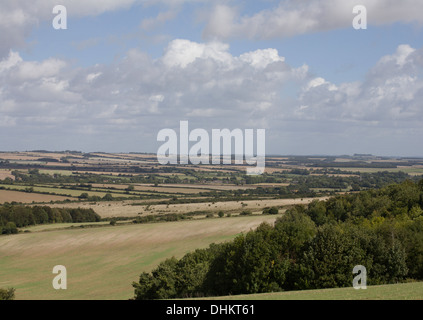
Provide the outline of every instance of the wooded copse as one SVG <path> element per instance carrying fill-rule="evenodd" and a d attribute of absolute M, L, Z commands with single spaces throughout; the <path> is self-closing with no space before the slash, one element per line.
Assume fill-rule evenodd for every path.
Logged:
<path fill-rule="evenodd" d="M 18 232 L 17 228 L 19 228 L 33 225 L 53 223 L 68 223 L 97 222 L 101 220 L 101 217 L 92 209 L 77 208 L 73 209 L 67 208 L 53 208 L 46 206 L 36 206 L 32 207 L 26 206 L 4 205 L 0 207 L 0 234 L 12 234 Z"/>

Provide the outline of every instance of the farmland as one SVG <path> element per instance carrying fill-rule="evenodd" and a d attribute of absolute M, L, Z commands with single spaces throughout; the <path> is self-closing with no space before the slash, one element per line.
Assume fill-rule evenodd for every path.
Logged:
<path fill-rule="evenodd" d="M 104 218 L 119 217 L 135 217 L 139 215 L 154 215 L 174 213 L 179 214 L 194 212 L 207 214 L 212 213 L 216 214 L 223 210 L 227 213 L 231 213 L 236 214 L 241 212 L 245 207 L 255 213 L 260 213 L 266 207 L 270 207 L 274 206 L 283 207 L 291 206 L 297 204 L 306 204 L 317 198 L 306 198 L 302 199 L 277 199 L 255 200 L 236 201 L 214 202 L 187 203 L 185 204 L 156 204 L 140 203 L 133 200 L 114 202 L 82 203 L 54 204 L 50 207 L 79 208 L 93 208 L 98 214 Z M 325 199 L 325 197 L 321 197 L 320 199 Z"/>
<path fill-rule="evenodd" d="M 17 234 L 0 235 L 0 288 L 16 287 L 16 299 L 127 299 L 133 297 L 132 281 L 137 281 L 141 272 L 149 272 L 164 260 L 173 256 L 180 258 L 196 249 L 208 247 L 212 243 L 226 242 L 257 227 L 263 222 L 271 224 L 289 210 L 299 205 L 306 207 L 315 200 L 323 201 L 339 195 L 352 194 L 408 180 L 418 182 L 423 173 L 423 159 L 406 158 L 402 159 L 367 156 L 323 157 L 288 156 L 269 156 L 266 160 L 266 172 L 260 176 L 247 176 L 243 165 L 203 165 L 165 166 L 158 165 L 155 155 L 130 153 L 121 154 L 35 151 L 31 152 L 0 152 L 0 201 L 5 211 L 47 207 L 53 210 L 69 210 L 92 209 L 102 221 L 90 222 L 62 222 L 42 210 L 33 222 L 17 226 Z M 52 288 L 52 268 L 56 265 L 66 265 L 68 273 L 68 290 L 57 291 Z M 278 214 L 264 214 L 271 208 L 275 209 Z M 279 296 L 268 295 L 269 299 L 279 299 Z M 297 297 L 295 292 L 285 298 Z"/>
<path fill-rule="evenodd" d="M 69 225 L 57 225 L 56 228 L 42 229 L 28 228 L 31 232 L 17 235 L 0 237 L 0 287 L 12 286 L 16 288 L 16 299 L 128 299 L 133 296 L 132 281 L 136 281 L 141 271 L 149 271 L 162 260 L 173 256 L 180 257 L 189 251 L 208 246 L 211 242 L 219 242 L 231 239 L 236 235 L 254 228 L 264 221 L 272 222 L 276 218 L 269 216 L 253 216 L 251 217 L 238 217 L 192 221 L 173 222 L 139 225 L 117 225 L 113 227 L 107 226 L 95 228 L 69 228 Z M 68 277 L 68 289 L 58 292 L 51 287 L 52 269 L 55 265 L 63 265 L 67 267 Z"/>
<path fill-rule="evenodd" d="M 69 197 L 53 195 L 49 195 L 34 193 L 27 193 L 16 191 L 4 190 L 0 190 L 0 203 L 11 202 L 21 202 L 26 203 L 39 202 L 46 203 L 52 201 L 64 201 L 71 198 Z"/>

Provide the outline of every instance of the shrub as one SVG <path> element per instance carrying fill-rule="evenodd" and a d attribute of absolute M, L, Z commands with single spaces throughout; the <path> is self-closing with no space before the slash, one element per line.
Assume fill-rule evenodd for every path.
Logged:
<path fill-rule="evenodd" d="M 0 288 L 0 300 L 14 300 L 15 296 L 15 289 L 13 288 L 4 289 Z"/>
<path fill-rule="evenodd" d="M 18 232 L 16 225 L 14 222 L 8 222 L 2 229 L 2 233 L 5 234 L 17 234 Z"/>
<path fill-rule="evenodd" d="M 279 213 L 279 211 L 277 207 L 272 207 L 270 208 L 266 208 L 263 210 L 263 214 L 269 214 L 274 215 Z"/>
<path fill-rule="evenodd" d="M 251 210 L 243 210 L 240 214 L 240 215 L 245 216 L 252 215 L 252 214 Z"/>

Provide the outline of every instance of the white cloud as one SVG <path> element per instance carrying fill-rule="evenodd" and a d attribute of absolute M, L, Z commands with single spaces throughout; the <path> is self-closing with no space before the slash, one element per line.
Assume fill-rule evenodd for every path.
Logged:
<path fill-rule="evenodd" d="M 29 80 L 40 79 L 55 76 L 59 74 L 62 69 L 66 66 L 66 62 L 56 59 L 49 59 L 40 63 L 38 62 L 28 62 L 22 61 L 18 66 L 13 77 L 15 77 L 21 80 Z"/>
<path fill-rule="evenodd" d="M 100 72 L 96 72 L 98 73 L 91 73 L 86 76 L 86 81 L 89 83 L 93 82 L 95 79 L 102 75 L 102 73 Z"/>
<path fill-rule="evenodd" d="M 395 53 L 381 58 L 378 62 L 368 73 L 366 79 L 363 83 L 344 83 L 336 86 L 321 78 L 314 78 L 305 86 L 300 98 L 300 105 L 297 109 L 297 115 L 315 119 L 338 119 L 344 121 L 407 121 L 411 122 L 423 118 L 423 110 L 419 104 L 423 95 L 423 81 L 420 77 L 423 70 L 421 59 L 423 55 L 423 49 L 416 50 L 408 45 L 400 45 Z M 301 106 L 308 106 L 307 113 L 298 111 L 305 109 Z"/>
<path fill-rule="evenodd" d="M 257 50 L 253 52 L 249 52 L 241 55 L 240 58 L 241 60 L 250 64 L 258 68 L 264 68 L 268 66 L 270 64 L 274 62 L 284 62 L 285 58 L 284 57 L 280 57 L 278 51 L 275 49 L 266 49 L 264 50 Z"/>
<path fill-rule="evenodd" d="M 185 39 L 178 39 L 171 41 L 163 58 L 163 62 L 170 67 L 177 66 L 183 68 L 192 63 L 197 59 L 210 59 L 217 62 L 221 62 L 227 65 L 231 63 L 232 57 L 228 52 L 229 46 L 226 44 L 215 42 L 207 44 L 193 42 Z"/>
<path fill-rule="evenodd" d="M 8 58 L 1 61 L 0 62 L 0 74 L 22 62 L 22 58 L 20 57 L 19 53 L 11 51 L 10 50 Z"/>
<path fill-rule="evenodd" d="M 378 141 L 383 142 L 382 133 L 391 138 L 399 131 L 401 139 L 412 130 L 419 133 L 422 126 L 423 112 L 420 103 L 423 98 L 423 50 L 402 44 L 395 52 L 380 59 L 361 82 L 337 83 L 309 73 L 307 64 L 294 69 L 276 49 L 257 50 L 236 55 L 230 54 L 228 45 L 216 42 L 199 43 L 182 39 L 171 41 L 163 55 L 155 60 L 140 50 L 129 50 L 125 58 L 112 64 L 73 68 L 64 61 L 57 59 L 48 59 L 39 62 L 25 61 L 12 50 L 0 63 L 0 134 L 25 136 L 27 140 L 12 139 L 11 145 L 28 149 L 45 143 L 47 149 L 57 146 L 111 150 L 122 147 L 125 140 L 130 151 L 154 150 L 155 134 L 161 129 L 178 125 L 180 120 L 189 120 L 192 126 L 208 129 L 215 128 L 240 128 L 263 127 L 269 130 L 269 138 L 273 135 L 273 152 L 285 152 L 281 148 L 295 142 L 311 148 L 306 153 L 313 151 L 319 139 L 327 139 L 328 148 L 337 139 L 357 141 L 380 130 Z M 285 91 L 288 87 L 291 92 L 288 97 Z M 403 147 L 403 143 L 399 140 L 397 145 Z"/>
<path fill-rule="evenodd" d="M 388 55 L 380 59 L 379 64 L 384 65 L 388 64 L 388 63 L 392 62 L 396 63 L 399 67 L 403 67 L 412 53 L 415 52 L 415 49 L 406 44 L 398 46 L 396 53 L 392 55 Z"/>
<path fill-rule="evenodd" d="M 211 121 L 206 121 L 205 117 L 220 121 L 223 127 L 243 127 L 252 116 L 259 122 L 268 116 L 277 103 L 279 92 L 287 81 L 298 81 L 297 76 L 303 72 L 304 67 L 297 69 L 289 67 L 275 49 L 247 52 L 238 56 L 231 55 L 227 44 L 219 43 L 198 43 L 178 38 L 170 43 L 162 58 L 154 59 L 139 50 L 130 50 L 121 61 L 108 65 L 100 65 L 84 68 L 72 68 L 64 61 L 56 59 L 48 59 L 39 62 L 25 61 L 18 54 L 11 52 L 8 57 L 0 61 L 1 70 L 0 75 L 0 105 L 9 107 L 0 109 L 0 115 L 17 121 L 8 121 L 10 125 L 14 124 L 24 132 L 29 125 L 33 131 L 44 131 L 46 122 L 62 133 L 79 134 L 86 128 L 88 134 L 110 134 L 122 131 L 128 132 L 140 130 L 150 133 L 160 129 L 169 118 L 176 125 L 180 119 L 188 118 L 196 122 L 198 127 L 212 125 Z M 51 137 L 51 133 L 45 133 Z"/>
<path fill-rule="evenodd" d="M 238 10 L 227 4 L 217 4 L 208 16 L 207 25 L 203 33 L 205 39 L 214 39 L 225 40 L 233 38 L 262 39 L 269 39 L 291 37 L 297 35 L 351 27 L 353 19 L 356 15 L 351 12 L 356 5 L 366 5 L 368 16 L 368 24 L 375 25 L 391 24 L 397 22 L 423 24 L 423 2 L 419 0 L 389 1 L 383 0 L 363 0 L 358 2 L 354 0 L 310 0 L 306 1 L 290 0 L 280 1 L 276 7 L 259 11 L 249 15 L 244 15 Z"/>

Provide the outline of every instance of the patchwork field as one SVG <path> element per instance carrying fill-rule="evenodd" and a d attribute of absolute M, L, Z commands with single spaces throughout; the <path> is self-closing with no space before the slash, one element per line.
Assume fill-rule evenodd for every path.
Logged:
<path fill-rule="evenodd" d="M 172 256 L 179 257 L 189 251 L 206 247 L 210 244 L 232 239 L 235 235 L 255 228 L 264 221 L 273 223 L 275 216 L 256 216 L 208 219 L 137 225 L 108 226 L 99 228 L 84 228 L 38 232 L 24 233 L 16 235 L 0 237 L 0 287 L 16 287 L 16 299 L 127 299 L 133 296 L 132 282 L 137 281 L 140 273 L 151 269 L 164 259 Z M 64 265 L 67 269 L 67 290 L 55 291 L 52 286 L 53 277 L 52 270 L 55 265 Z"/>
<path fill-rule="evenodd" d="M 141 271 L 150 271 L 166 258 L 173 256 L 180 257 L 189 251 L 206 247 L 211 243 L 231 240 L 238 234 L 256 228 L 262 221 L 273 222 L 277 216 L 262 214 L 264 208 L 277 207 L 280 215 L 289 207 L 298 204 L 306 205 L 316 199 L 323 200 L 338 194 L 383 187 L 387 184 L 400 182 L 406 179 L 417 181 L 423 173 L 423 159 L 388 159 L 369 156 L 324 157 L 276 156 L 266 158 L 266 174 L 259 176 L 246 176 L 245 165 L 204 165 L 166 166 L 158 165 L 156 156 L 151 154 L 121 154 L 35 151 L 31 152 L 0 152 L 0 203 L 18 202 L 31 206 L 41 203 L 50 207 L 93 209 L 103 220 L 99 222 L 88 222 L 57 224 L 47 224 L 42 212 L 37 213 L 41 223 L 37 225 L 18 224 L 20 233 L 6 236 L 14 229 L 0 225 L 4 234 L 0 236 L 0 288 L 15 287 L 17 299 L 127 299 L 133 296 L 132 282 L 137 280 Z M 56 291 L 52 287 L 54 265 L 65 265 L 68 272 L 68 290 Z M 144 223 L 153 219 L 141 219 L 149 215 L 169 215 L 163 218 L 176 219 L 176 215 L 188 215 L 194 219 L 162 223 Z M 300 294 L 290 293 L 246 296 L 245 299 L 304 299 Z M 319 299 L 340 298 L 355 299 L 350 290 L 326 295 L 329 291 L 322 292 Z M 4 206 L 4 219 L 10 219 L 14 207 Z M 410 287 L 410 299 L 420 298 L 413 291 L 418 285 Z M 253 215 L 237 216 L 244 210 L 250 211 Z M 313 293 L 304 292 L 306 298 L 314 299 Z M 118 218 L 115 226 L 111 225 L 109 219 Z M 129 222 L 140 216 L 138 225 Z M 216 217 L 221 210 L 224 218 Z M 385 291 L 387 298 L 394 296 Z M 203 219 L 212 214 L 215 218 Z M 56 221 L 49 218 L 49 223 Z"/>

